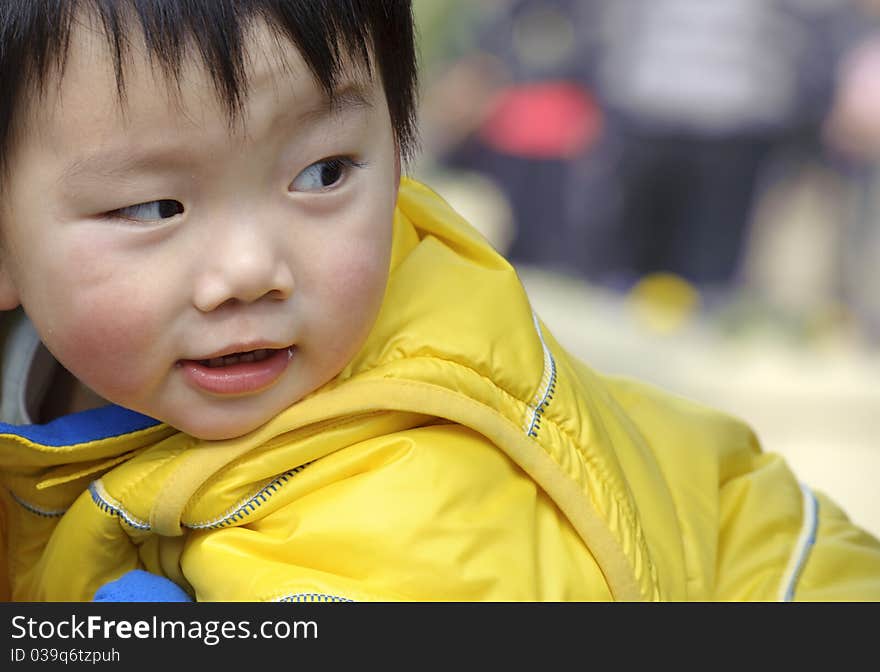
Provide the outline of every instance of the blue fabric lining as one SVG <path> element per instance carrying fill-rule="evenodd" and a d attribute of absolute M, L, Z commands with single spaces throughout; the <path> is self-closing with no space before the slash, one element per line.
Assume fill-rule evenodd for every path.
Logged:
<path fill-rule="evenodd" d="M 44 424 L 19 425 L 0 423 L 0 435 L 13 435 L 22 437 L 34 443 L 46 446 L 57 447 L 67 446 L 94 441 L 136 432 L 160 424 L 157 420 L 139 413 L 112 404 L 107 406 L 62 416 Z"/>

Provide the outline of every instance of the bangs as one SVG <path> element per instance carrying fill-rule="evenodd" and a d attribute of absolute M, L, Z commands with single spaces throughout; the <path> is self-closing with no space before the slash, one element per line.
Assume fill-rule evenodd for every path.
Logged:
<path fill-rule="evenodd" d="M 320 87 L 333 100 L 341 75 L 352 67 L 368 77 L 380 75 L 398 145 L 404 159 L 411 159 L 416 143 L 416 121 L 417 71 L 411 3 L 407 0 L 25 0 L 5 0 L 0 8 L 0 79 L 4 91 L 0 105 L 0 156 L 4 169 L 14 116 L 23 98 L 43 93 L 54 72 L 62 78 L 72 33 L 83 18 L 93 19 L 106 36 L 121 100 L 125 99 L 125 68 L 134 29 L 141 32 L 150 60 L 162 70 L 170 84 L 179 88 L 183 64 L 191 57 L 199 58 L 232 122 L 241 115 L 248 91 L 247 40 L 250 29 L 262 20 L 279 40 L 293 42 Z"/>

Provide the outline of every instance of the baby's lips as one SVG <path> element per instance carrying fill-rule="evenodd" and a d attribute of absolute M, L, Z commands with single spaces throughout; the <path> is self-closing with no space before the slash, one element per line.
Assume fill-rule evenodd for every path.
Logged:
<path fill-rule="evenodd" d="M 274 384 L 286 370 L 293 356 L 294 347 L 290 346 L 286 348 L 267 350 L 268 356 L 259 360 L 255 358 L 251 361 L 242 361 L 240 356 L 233 355 L 207 360 L 183 360 L 180 367 L 187 382 L 198 390 L 212 394 L 226 396 L 244 395 L 258 393 Z M 213 364 L 218 358 L 222 362 L 218 365 Z"/>

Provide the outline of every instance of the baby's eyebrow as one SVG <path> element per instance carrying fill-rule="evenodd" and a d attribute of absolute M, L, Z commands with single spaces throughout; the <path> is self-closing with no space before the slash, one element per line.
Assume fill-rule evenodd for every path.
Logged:
<path fill-rule="evenodd" d="M 310 109 L 304 111 L 297 115 L 298 119 L 301 123 L 308 123 L 324 117 L 360 110 L 373 108 L 372 99 L 364 85 L 354 82 L 347 82 L 329 95 L 322 96 L 321 102 Z"/>
<path fill-rule="evenodd" d="M 171 163 L 180 163 L 179 152 L 152 151 L 143 155 L 136 154 L 127 149 L 97 151 L 82 158 L 77 159 L 69 163 L 62 171 L 57 182 L 63 183 L 75 180 L 84 176 L 97 177 L 114 177 L 127 172 L 133 172 L 140 168 Z"/>
<path fill-rule="evenodd" d="M 85 177 L 114 177 L 141 169 L 159 166 L 180 165 L 187 159 L 177 146 L 162 148 L 152 147 L 145 149 L 144 153 L 132 152 L 131 148 L 113 149 L 102 149 L 73 160 L 62 169 L 58 181 L 61 184 Z M 292 115 L 284 114 L 288 120 L 294 119 L 297 126 L 307 127 L 332 117 L 362 110 L 371 110 L 374 106 L 369 90 L 359 83 L 350 81 L 343 84 L 330 95 L 321 95 L 318 102 L 304 110 L 294 111 Z"/>

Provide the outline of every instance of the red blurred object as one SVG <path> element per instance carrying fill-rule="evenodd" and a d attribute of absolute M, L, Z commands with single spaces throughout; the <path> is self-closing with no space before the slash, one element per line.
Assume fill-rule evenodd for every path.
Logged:
<path fill-rule="evenodd" d="M 508 87 L 499 93 L 492 105 L 488 116 L 481 126 L 479 136 L 490 147 L 502 153 L 525 158 L 552 159 L 567 159 L 581 154 L 588 149 L 599 135 L 602 127 L 602 115 L 592 95 L 580 85 L 565 81 L 554 81 Z"/>

